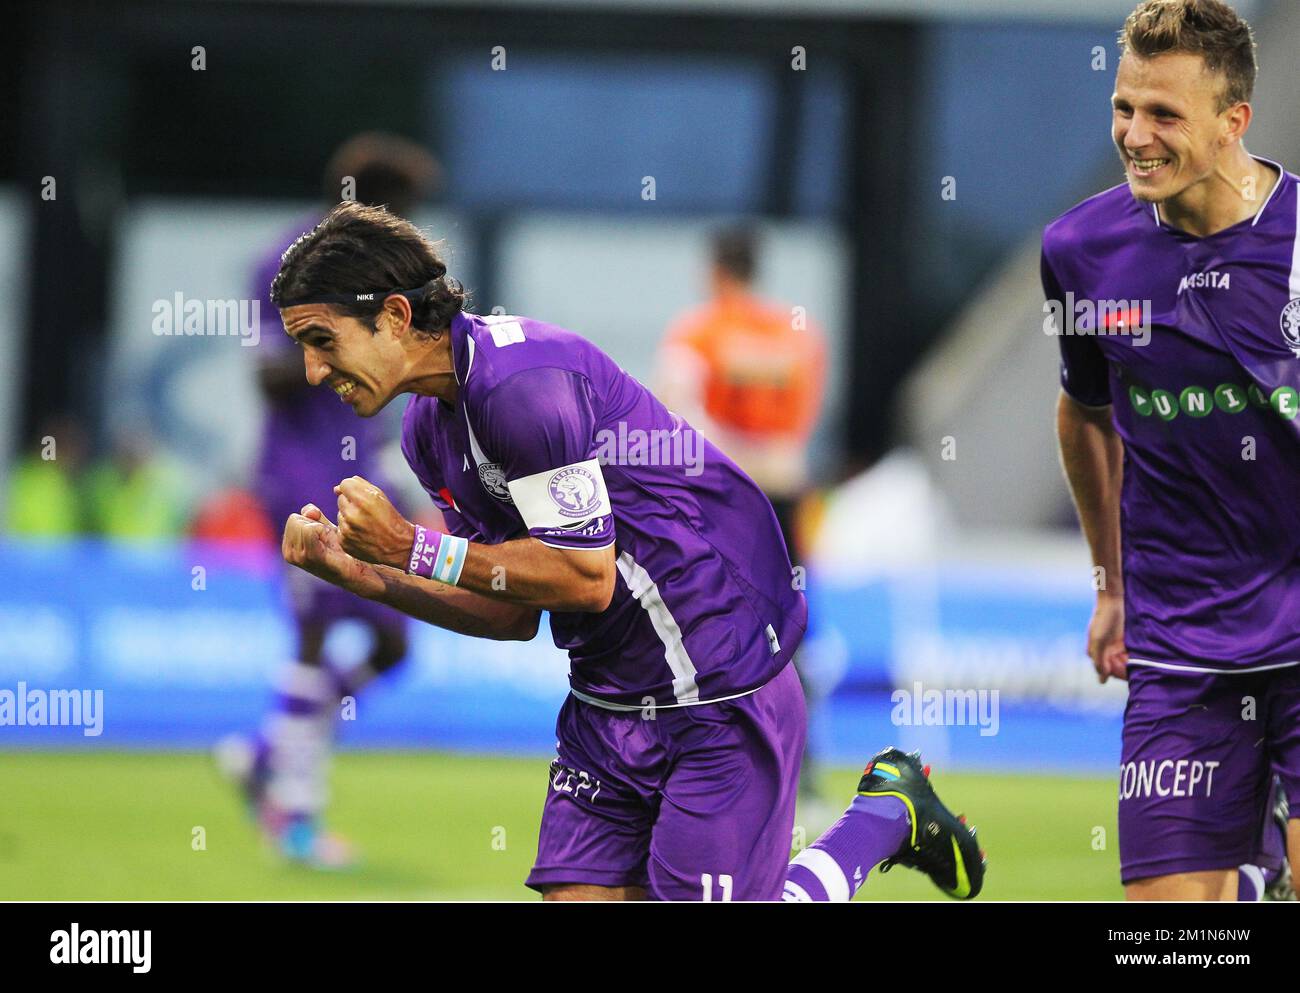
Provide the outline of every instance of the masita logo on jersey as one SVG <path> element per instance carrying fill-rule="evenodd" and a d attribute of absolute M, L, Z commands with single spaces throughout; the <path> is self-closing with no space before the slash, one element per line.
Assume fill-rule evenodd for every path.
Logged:
<path fill-rule="evenodd" d="M 1186 275 L 1181 278 L 1177 292 L 1180 295 L 1191 289 L 1216 289 L 1229 290 L 1231 286 L 1231 273 L 1224 273 L 1217 270 L 1210 270 Z"/>
<path fill-rule="evenodd" d="M 599 488 L 593 474 L 582 466 L 569 466 L 555 473 L 548 483 L 549 492 L 561 515 L 574 518 L 581 518 L 589 516 L 599 503 Z"/>
<path fill-rule="evenodd" d="M 1281 311 L 1280 320 L 1281 332 L 1284 339 L 1290 349 L 1296 357 L 1300 359 L 1300 298 L 1292 298 Z"/>
<path fill-rule="evenodd" d="M 1213 391 L 1198 385 L 1186 386 L 1178 394 L 1162 389 L 1147 389 L 1134 385 L 1129 388 L 1128 396 L 1132 409 L 1141 417 L 1158 416 L 1161 420 L 1172 421 L 1181 413 L 1194 418 L 1205 417 L 1216 409 L 1229 414 L 1239 414 L 1251 405 L 1261 409 L 1271 408 L 1280 418 L 1294 420 L 1300 412 L 1300 391 L 1288 386 L 1278 387 L 1267 397 L 1255 383 L 1246 388 L 1234 383 L 1224 383 L 1217 386 Z"/>

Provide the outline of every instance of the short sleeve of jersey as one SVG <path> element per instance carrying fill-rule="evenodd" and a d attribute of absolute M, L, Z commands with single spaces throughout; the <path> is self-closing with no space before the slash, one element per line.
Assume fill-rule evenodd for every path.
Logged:
<path fill-rule="evenodd" d="M 429 456 L 428 441 L 412 423 L 411 409 L 409 405 L 403 417 L 403 429 L 401 441 L 401 450 L 408 465 L 442 515 L 445 525 L 451 534 L 471 540 L 478 538 L 477 533 L 467 525 L 455 505 L 454 497 L 446 487 L 433 465 L 433 459 Z"/>
<path fill-rule="evenodd" d="M 596 449 L 597 401 L 586 377 L 562 368 L 530 368 L 514 374 L 495 387 L 475 411 L 475 429 L 484 451 L 501 466 L 513 501 L 531 536 L 555 547 L 594 549 L 610 546 L 615 540 L 614 514 Z"/>
<path fill-rule="evenodd" d="M 1108 365 L 1093 334 L 1066 334 L 1058 327 L 1057 336 L 1061 357 L 1060 379 L 1062 388 L 1074 399 L 1085 406 L 1102 407 L 1111 404 Z M 1040 270 L 1044 294 L 1048 301 L 1055 301 L 1062 311 L 1065 306 L 1065 295 L 1044 249 L 1041 259 Z"/>

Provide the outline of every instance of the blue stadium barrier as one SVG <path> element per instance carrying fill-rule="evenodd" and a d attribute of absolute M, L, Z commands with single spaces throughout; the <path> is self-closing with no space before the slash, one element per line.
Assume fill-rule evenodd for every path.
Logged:
<path fill-rule="evenodd" d="M 41 542 L 0 540 L 8 578 L 0 592 L 0 748 L 206 747 L 225 733 L 254 729 L 264 710 L 274 672 L 293 652 L 293 636 L 282 602 L 282 564 L 272 550 L 198 544 L 118 545 L 99 541 Z M 931 760 L 965 768 L 1109 770 L 1117 763 L 1123 685 L 1097 686 L 1082 649 L 1091 593 L 1065 587 L 1060 576 L 1018 567 L 946 565 L 869 580 L 807 579 L 814 626 L 800 660 L 811 694 L 823 699 L 810 732 L 819 751 L 830 760 L 857 763 L 886 742 L 924 749 Z M 552 750 L 554 716 L 567 691 L 565 656 L 552 645 L 546 625 L 532 643 L 500 643 L 462 637 L 412 621 L 410 654 L 404 665 L 362 694 L 340 737 L 345 745 L 544 753 Z M 341 662 L 364 657 L 363 629 L 344 621 L 332 633 L 326 650 Z M 21 722 L 28 715 L 48 723 Z"/>

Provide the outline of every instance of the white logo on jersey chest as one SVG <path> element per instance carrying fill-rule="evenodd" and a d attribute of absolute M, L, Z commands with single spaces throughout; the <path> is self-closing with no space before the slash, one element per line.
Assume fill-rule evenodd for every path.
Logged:
<path fill-rule="evenodd" d="M 1178 290 L 1179 295 L 1190 289 L 1221 289 L 1226 290 L 1230 289 L 1230 273 L 1223 273 L 1217 270 L 1211 270 L 1186 275 L 1181 279 Z"/>

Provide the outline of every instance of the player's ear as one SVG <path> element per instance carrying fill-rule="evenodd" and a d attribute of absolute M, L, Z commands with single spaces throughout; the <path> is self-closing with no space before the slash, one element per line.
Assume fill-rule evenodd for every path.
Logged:
<path fill-rule="evenodd" d="M 403 334 L 410 328 L 413 315 L 410 302 L 406 297 L 400 294 L 391 294 L 385 300 L 379 319 L 384 323 L 385 328 L 395 334 Z"/>
<path fill-rule="evenodd" d="M 1224 145 L 1229 145 L 1241 141 L 1249 128 L 1253 113 L 1250 103 L 1243 102 L 1235 105 L 1227 110 L 1225 114 Z"/>

